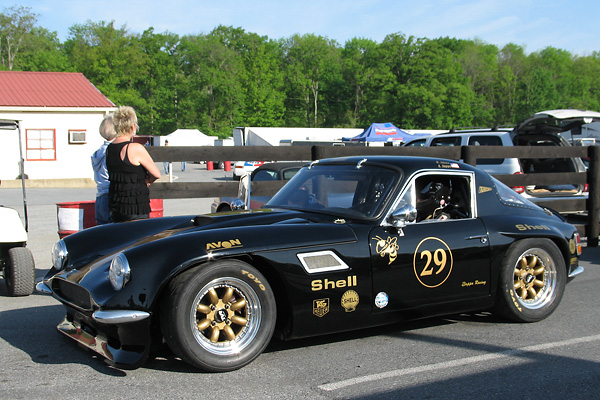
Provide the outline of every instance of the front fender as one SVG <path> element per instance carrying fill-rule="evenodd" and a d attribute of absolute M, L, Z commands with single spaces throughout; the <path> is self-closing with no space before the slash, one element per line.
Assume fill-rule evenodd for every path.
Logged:
<path fill-rule="evenodd" d="M 353 230 L 346 225 L 306 223 L 302 224 L 235 227 L 185 233 L 140 245 L 124 251 L 131 268 L 131 279 L 120 292 L 116 292 L 111 286 L 112 294 L 104 298 L 97 297 L 92 293 L 96 301 L 105 308 L 133 308 L 143 310 L 151 310 L 160 292 L 175 276 L 192 267 L 208 261 L 273 250 L 279 250 L 328 244 L 356 242 L 356 236 Z"/>

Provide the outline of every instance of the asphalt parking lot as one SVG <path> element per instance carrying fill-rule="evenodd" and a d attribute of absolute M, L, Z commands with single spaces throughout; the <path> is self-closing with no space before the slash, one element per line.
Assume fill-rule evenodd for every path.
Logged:
<path fill-rule="evenodd" d="M 62 305 L 50 297 L 38 294 L 21 298 L 8 298 L 2 281 L 0 285 L 0 399 L 196 399 L 200 397 L 215 399 L 245 398 L 250 399 L 501 399 L 551 399 L 600 398 L 600 302 L 597 297 L 600 284 L 600 248 L 585 248 L 581 262 L 586 271 L 569 283 L 560 306 L 548 319 L 532 324 L 509 323 L 485 312 L 465 314 L 287 342 L 273 340 L 263 355 L 242 370 L 219 374 L 201 373 L 167 353 L 134 371 L 123 371 L 109 367 L 98 357 L 79 348 L 55 331 L 64 313 Z M 43 276 L 48 268 L 52 246 L 57 239 L 56 202 L 94 200 L 95 189 L 27 189 L 29 217 L 29 246 L 35 257 L 38 277 Z M 175 162 L 174 181 L 231 180 L 231 172 L 207 171 L 204 165 L 188 164 L 184 173 Z M 199 214 L 209 212 L 212 199 L 164 200 L 164 215 Z M 0 188 L 0 203 L 22 211 L 21 190 Z"/>

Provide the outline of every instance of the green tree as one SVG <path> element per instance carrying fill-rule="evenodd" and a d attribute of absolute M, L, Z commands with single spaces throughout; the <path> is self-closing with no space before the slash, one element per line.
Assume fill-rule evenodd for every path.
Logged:
<path fill-rule="evenodd" d="M 340 52 L 336 42 L 323 37 L 312 34 L 308 34 L 301 36 L 296 34 L 282 42 L 283 54 L 288 87 L 287 104 L 287 124 L 293 126 L 303 126 L 316 127 L 320 126 L 319 104 L 327 87 L 328 83 L 334 82 L 341 72 L 341 65 Z"/>
<path fill-rule="evenodd" d="M 37 14 L 31 12 L 31 8 L 22 6 L 13 6 L 5 9 L 0 15 L 0 62 L 5 69 L 12 70 L 23 41 L 26 36 L 31 33 L 37 20 Z"/>
<path fill-rule="evenodd" d="M 242 124 L 248 126 L 280 126 L 285 112 L 285 104 L 284 81 L 280 67 L 281 53 L 277 42 L 268 40 L 267 36 L 260 36 L 254 33 L 247 33 L 241 28 L 219 26 L 210 34 L 219 38 L 222 44 L 236 52 L 241 61 L 235 73 L 235 79 L 237 79 L 242 91 L 240 98 L 240 116 Z"/>
<path fill-rule="evenodd" d="M 152 134 L 169 134 L 178 128 L 177 114 L 178 78 L 182 74 L 179 69 L 177 48 L 180 40 L 178 35 L 167 32 L 160 34 L 154 33 L 154 29 L 150 28 L 143 33 L 140 39 L 141 48 L 148 60 L 148 74 L 144 78 L 140 91 L 148 106 L 148 111 L 146 118 L 149 126 L 145 132 Z"/>
<path fill-rule="evenodd" d="M 179 48 L 183 72 L 186 78 L 186 85 L 179 108 L 180 121 L 189 127 L 202 127 L 207 133 L 222 136 L 231 135 L 231 128 L 240 118 L 242 105 L 244 104 L 244 93 L 240 83 L 245 75 L 242 64 L 242 59 L 226 38 L 225 40 L 219 31 L 207 35 L 187 36 L 182 38 Z"/>
<path fill-rule="evenodd" d="M 495 85 L 497 95 L 496 110 L 496 123 L 501 124 L 513 124 L 526 117 L 521 105 L 523 104 L 522 92 L 523 82 L 528 66 L 528 61 L 523 48 L 515 44 L 509 43 L 503 47 L 498 56 L 498 76 Z"/>
<path fill-rule="evenodd" d="M 494 124 L 496 120 L 495 112 L 499 103 L 495 85 L 498 80 L 498 48 L 493 45 L 486 44 L 478 40 L 467 43 L 458 55 L 465 76 L 467 77 L 469 86 L 475 96 L 474 124 L 482 126 L 490 126 Z"/>
<path fill-rule="evenodd" d="M 393 89 L 386 94 L 387 108 L 386 117 L 399 126 L 410 128 L 444 129 L 450 127 L 468 125 L 472 123 L 471 105 L 473 101 L 472 93 L 468 87 L 460 65 L 450 50 L 434 41 L 405 36 L 401 34 L 387 35 L 382 44 L 387 64 L 395 78 Z"/>
<path fill-rule="evenodd" d="M 34 27 L 31 32 L 24 37 L 21 48 L 19 57 L 15 59 L 14 69 L 24 71 L 52 71 L 56 72 L 73 71 L 71 66 L 67 58 L 62 50 L 61 44 L 57 37 L 56 32 L 50 32 L 44 28 Z"/>
<path fill-rule="evenodd" d="M 67 40 L 64 45 L 66 54 L 74 70 L 82 73 L 116 104 L 121 105 L 130 105 L 136 109 L 142 132 L 150 123 L 150 109 L 146 100 L 140 91 L 144 86 L 144 81 L 149 74 L 149 56 L 144 52 L 138 37 L 129 33 L 125 27 L 118 29 L 114 28 L 114 22 L 107 23 L 103 21 L 96 23 L 89 21 L 85 24 L 72 26 Z"/>
<path fill-rule="evenodd" d="M 594 52 L 591 56 L 578 57 L 574 60 L 573 71 L 574 79 L 572 89 L 572 106 L 576 108 L 583 109 L 600 111 L 600 52 Z"/>

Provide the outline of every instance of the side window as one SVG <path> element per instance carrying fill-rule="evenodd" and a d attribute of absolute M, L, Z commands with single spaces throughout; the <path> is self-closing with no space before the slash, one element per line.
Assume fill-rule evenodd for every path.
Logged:
<path fill-rule="evenodd" d="M 275 171 L 267 170 L 266 169 L 264 170 L 254 171 L 256 172 L 252 174 L 252 181 L 269 181 L 276 180 L 277 178 L 277 174 Z"/>
<path fill-rule="evenodd" d="M 500 137 L 496 136 L 471 136 L 468 141 L 468 145 L 477 146 L 502 146 L 502 142 Z M 488 158 L 484 159 L 477 159 L 476 162 L 477 165 L 488 165 L 501 164 L 505 160 L 501 158 L 497 158 L 491 159 Z"/>
<path fill-rule="evenodd" d="M 429 174 L 417 177 L 414 182 L 414 196 L 415 206 L 417 210 L 417 222 L 425 221 L 472 218 L 472 203 L 470 177 L 462 175 L 436 174 Z"/>
<path fill-rule="evenodd" d="M 468 145 L 483 146 L 501 146 L 502 144 L 500 137 L 496 136 L 471 136 L 468 141 Z"/>
<path fill-rule="evenodd" d="M 431 146 L 460 146 L 461 144 L 461 138 L 459 137 L 435 137 L 431 142 Z"/>
<path fill-rule="evenodd" d="M 421 147 L 425 146 L 426 142 L 426 139 L 421 139 L 417 140 L 414 140 L 406 144 L 405 147 Z"/>
<path fill-rule="evenodd" d="M 297 167 L 299 168 L 296 168 L 284 170 L 282 175 L 283 179 L 284 180 L 288 180 L 292 178 L 299 170 L 302 167 Z"/>

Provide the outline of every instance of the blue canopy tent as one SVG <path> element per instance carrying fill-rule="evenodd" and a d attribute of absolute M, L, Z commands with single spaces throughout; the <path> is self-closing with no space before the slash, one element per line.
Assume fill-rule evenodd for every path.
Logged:
<path fill-rule="evenodd" d="M 351 142 L 391 142 L 396 141 L 407 142 L 417 138 L 429 136 L 429 134 L 412 134 L 398 128 L 391 123 L 372 123 L 367 129 L 357 136 L 350 138 L 342 138 L 342 141 Z"/>

